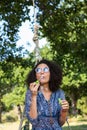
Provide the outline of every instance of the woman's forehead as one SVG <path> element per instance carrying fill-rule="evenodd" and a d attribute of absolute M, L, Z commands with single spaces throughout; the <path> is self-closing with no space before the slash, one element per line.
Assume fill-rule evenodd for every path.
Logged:
<path fill-rule="evenodd" d="M 44 63 L 42 63 L 37 66 L 38 67 L 48 67 L 48 65 Z"/>

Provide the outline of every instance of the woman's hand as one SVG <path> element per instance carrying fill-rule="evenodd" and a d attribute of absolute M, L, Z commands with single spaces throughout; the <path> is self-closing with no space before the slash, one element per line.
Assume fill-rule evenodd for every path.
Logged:
<path fill-rule="evenodd" d="M 69 104 L 66 100 L 62 100 L 61 103 L 61 108 L 60 117 L 59 121 L 61 126 L 65 123 L 68 113 L 69 108 Z"/>
<path fill-rule="evenodd" d="M 32 91 L 32 95 L 35 96 L 37 95 L 39 86 L 40 86 L 39 81 L 38 83 L 36 82 L 32 82 L 34 83 L 30 83 L 30 88 L 29 86 L 31 93 Z"/>
<path fill-rule="evenodd" d="M 66 100 L 62 100 L 61 103 L 61 108 L 62 106 L 61 112 L 68 112 L 69 108 L 69 104 Z"/>

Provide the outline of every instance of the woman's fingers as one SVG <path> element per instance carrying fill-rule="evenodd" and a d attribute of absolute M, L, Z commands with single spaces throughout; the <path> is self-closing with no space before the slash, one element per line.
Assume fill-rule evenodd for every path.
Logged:
<path fill-rule="evenodd" d="M 66 100 L 62 100 L 61 107 L 62 105 L 62 110 L 64 111 L 68 111 L 69 109 L 69 104 Z"/>
<path fill-rule="evenodd" d="M 30 84 L 30 89 L 32 93 L 33 94 L 37 94 L 39 86 L 39 82 L 38 84 L 35 82 L 31 83 Z"/>

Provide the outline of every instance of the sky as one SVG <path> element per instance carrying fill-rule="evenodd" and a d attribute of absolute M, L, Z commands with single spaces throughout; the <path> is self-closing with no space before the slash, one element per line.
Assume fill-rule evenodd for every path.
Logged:
<path fill-rule="evenodd" d="M 22 45 L 23 45 L 25 49 L 26 49 L 30 52 L 32 52 L 34 49 L 36 45 L 35 44 L 32 39 L 33 39 L 34 34 L 31 29 L 31 24 L 28 20 L 24 23 L 22 23 L 22 25 L 19 29 L 19 33 L 18 34 L 20 38 L 17 43 L 17 45 L 18 47 Z M 39 46 L 40 48 L 46 44 L 46 38 L 41 38 L 43 39 L 39 40 Z M 32 7 L 30 7 L 30 13 L 29 14 L 31 19 L 33 20 L 32 17 L 33 19 L 32 15 L 33 17 L 33 11 L 34 11 Z M 35 13 L 37 13 L 37 10 L 35 10 Z M 30 44 L 27 44 L 28 43 Z"/>
<path fill-rule="evenodd" d="M 19 33 L 18 34 L 20 38 L 17 43 L 17 45 L 18 47 L 22 45 L 23 45 L 25 49 L 26 49 L 30 52 L 32 52 L 34 50 L 35 46 L 35 44 L 32 39 L 33 39 L 34 34 L 31 29 L 30 27 L 31 27 L 29 22 L 27 20 L 26 22 L 22 24 L 22 25 L 19 29 Z M 46 39 L 44 38 L 40 40 L 39 41 L 39 46 L 40 48 L 46 44 Z M 28 43 L 30 44 L 27 44 Z"/>

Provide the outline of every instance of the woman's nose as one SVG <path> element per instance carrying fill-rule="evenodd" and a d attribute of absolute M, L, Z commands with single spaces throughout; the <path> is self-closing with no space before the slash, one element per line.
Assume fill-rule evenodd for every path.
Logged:
<path fill-rule="evenodd" d="M 44 73 L 44 71 L 45 70 L 41 69 L 41 73 Z"/>

